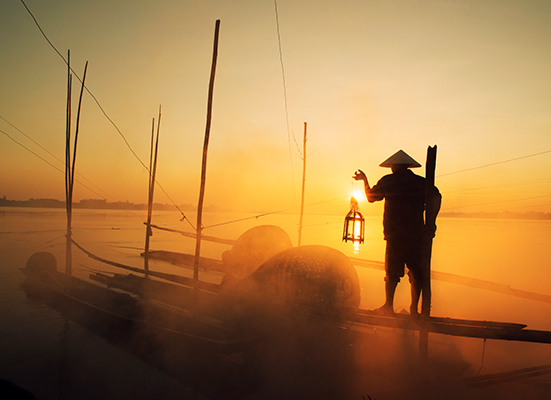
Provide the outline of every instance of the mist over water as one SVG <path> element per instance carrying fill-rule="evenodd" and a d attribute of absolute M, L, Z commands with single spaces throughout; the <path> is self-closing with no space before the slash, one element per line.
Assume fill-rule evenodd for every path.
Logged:
<path fill-rule="evenodd" d="M 532 381 L 508 383 L 471 391 L 459 384 L 457 378 L 507 371 L 551 363 L 551 345 L 463 338 L 431 334 L 429 347 L 431 368 L 428 383 L 418 377 L 417 333 L 376 327 L 366 327 L 349 338 L 356 348 L 353 354 L 339 344 L 341 331 L 331 336 L 327 327 L 312 325 L 305 331 L 293 326 L 286 327 L 288 340 L 273 341 L 262 372 L 273 377 L 266 384 L 275 394 L 286 395 L 285 386 L 293 387 L 299 375 L 311 390 L 294 392 L 305 395 L 315 393 L 317 398 L 361 398 L 362 394 L 378 400 L 393 399 L 438 398 L 444 390 L 449 398 L 535 398 L 550 393 L 551 384 L 548 375 Z M 57 257 L 59 271 L 64 269 L 65 210 L 1 208 L 0 213 L 1 289 L 3 327 L 0 333 L 0 376 L 47 398 L 58 398 L 64 392 L 67 398 L 169 398 L 177 393 L 179 398 L 192 398 L 194 391 L 110 344 L 34 299 L 27 298 L 18 284 L 25 278 L 18 270 L 35 251 L 50 251 Z M 434 243 L 432 270 L 508 285 L 515 289 L 542 294 L 551 294 L 551 222 L 544 221 L 450 219 L 440 218 Z M 529 329 L 551 330 L 551 304 L 511 296 L 448 282 L 433 280 L 433 316 L 525 323 Z M 144 215 L 139 212 L 74 210 L 74 241 L 101 257 L 136 267 L 144 266 L 140 256 L 145 238 Z M 306 215 L 301 243 L 331 246 L 349 256 L 383 262 L 384 256 L 381 217 L 367 217 L 365 242 L 356 255 L 351 244 L 341 242 L 343 216 L 312 216 Z M 260 219 L 254 219 L 205 229 L 205 235 L 234 239 L 252 226 L 272 223 L 285 229 L 296 246 L 298 217 L 294 215 L 271 215 Z M 384 271 L 356 266 L 361 288 L 361 308 L 374 309 L 384 301 Z M 154 230 L 150 249 L 194 253 L 195 241 L 176 234 Z M 90 269 L 125 272 L 95 261 L 73 248 L 74 275 L 87 278 Z M 176 212 L 154 212 L 153 224 L 191 232 L 191 228 Z M 405 278 L 398 286 L 394 306 L 399 310 L 409 308 L 409 282 Z M 193 271 L 152 259 L 150 269 L 192 277 Z M 229 246 L 203 241 L 201 255 L 219 259 Z M 204 226 L 240 219 L 243 215 L 209 213 L 204 216 Z M 200 280 L 221 283 L 222 274 L 200 272 Z M 360 367 L 364 373 L 358 377 L 350 366 Z"/>

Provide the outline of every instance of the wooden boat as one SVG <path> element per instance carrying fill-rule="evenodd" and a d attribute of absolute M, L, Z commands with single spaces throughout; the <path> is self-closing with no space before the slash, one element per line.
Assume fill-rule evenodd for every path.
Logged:
<path fill-rule="evenodd" d="M 275 389 L 269 385 L 266 390 L 265 372 L 295 370 L 284 361 L 302 351 L 310 357 L 316 355 L 324 362 L 300 366 L 311 370 L 312 375 L 335 376 L 331 366 L 352 365 L 350 349 L 363 349 L 362 343 L 372 340 L 371 327 L 379 326 L 402 330 L 425 331 L 441 334 L 477 338 L 551 343 L 551 332 L 527 330 L 525 324 L 432 317 L 427 320 L 411 318 L 408 314 L 379 315 L 369 310 L 356 309 L 349 313 L 347 321 L 316 320 L 302 314 L 288 326 L 284 320 L 249 318 L 245 325 L 233 324 L 230 317 L 220 312 L 220 303 L 232 308 L 228 298 L 223 298 L 225 290 L 219 285 L 208 285 L 197 289 L 193 279 L 179 277 L 177 282 L 169 281 L 171 275 L 165 274 L 155 278 L 156 272 L 148 271 L 150 278 L 132 274 L 92 273 L 90 279 L 97 284 L 63 274 L 49 268 L 36 268 L 31 261 L 23 271 L 27 277 L 24 286 L 29 294 L 39 296 L 59 310 L 148 362 L 211 398 L 240 399 L 252 394 Z M 332 381 L 330 389 L 342 387 L 338 381 Z M 532 373 L 547 374 L 550 368 L 544 368 Z M 315 354 L 327 354 L 329 348 L 332 359 Z M 296 347 L 289 345 L 286 341 L 292 337 Z M 256 329 L 268 321 L 268 329 Z M 478 385 L 484 382 L 476 380 L 468 384 Z M 39 260 L 40 266 L 49 265 L 43 260 Z M 237 332 L 227 326 L 238 327 Z"/>
<path fill-rule="evenodd" d="M 350 324 L 379 326 L 411 330 L 419 330 L 424 329 L 433 333 L 456 336 L 489 339 L 546 343 L 551 343 L 551 332 L 547 331 L 525 329 L 527 325 L 518 323 L 472 320 L 432 316 L 427 319 L 413 319 L 407 314 L 379 315 L 370 310 L 358 309 L 351 313 Z M 171 283 L 156 281 L 132 274 L 115 274 L 109 275 L 96 273 L 89 275 L 91 279 L 116 288 L 140 295 L 145 295 L 184 308 L 188 307 L 194 281 L 190 279 L 179 282 L 186 283 L 190 286 L 175 285 Z M 151 257 L 167 261 L 177 265 L 190 267 L 193 265 L 191 256 L 180 253 L 157 251 Z M 220 285 L 211 285 L 200 292 L 201 302 L 207 304 L 214 303 L 220 290 Z M 202 268 L 210 270 L 211 266 L 216 265 L 215 271 L 223 271 L 221 264 L 217 264 L 217 260 L 207 259 L 205 263 L 201 263 Z"/>
<path fill-rule="evenodd" d="M 21 270 L 27 276 L 22 285 L 28 295 L 38 297 L 60 312 L 148 362 L 211 398 L 240 398 L 254 391 L 254 382 L 244 364 L 231 361 L 235 356 L 251 349 L 256 341 L 250 337 L 223 327 L 210 320 L 194 315 L 190 312 L 144 296 L 137 296 L 128 292 L 102 286 L 59 272 L 55 269 L 55 258 L 49 253 L 35 253 Z"/>
<path fill-rule="evenodd" d="M 544 343 L 551 343 L 551 332 L 547 331 L 525 329 L 527 325 L 519 323 L 473 320 L 432 316 L 427 319 L 413 319 L 407 314 L 379 315 L 370 310 L 359 309 L 352 313 L 349 323 L 357 325 L 379 326 L 409 330 L 417 330 L 426 329 L 430 332 L 440 334 L 456 336 L 503 340 L 533 342 Z M 91 279 L 101 282 L 106 285 L 140 295 L 144 295 L 184 308 L 189 307 L 189 300 L 193 292 L 192 288 L 152 280 L 132 274 L 115 274 L 111 275 L 96 273 L 89 275 Z M 202 304 L 213 304 L 217 296 L 214 292 L 209 293 L 202 290 Z"/>

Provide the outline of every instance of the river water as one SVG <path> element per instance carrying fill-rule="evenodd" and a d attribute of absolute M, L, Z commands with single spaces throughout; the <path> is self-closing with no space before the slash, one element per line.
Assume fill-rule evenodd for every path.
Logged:
<path fill-rule="evenodd" d="M 57 257 L 59 270 L 65 264 L 65 211 L 60 209 L 0 208 L 0 355 L 0 377 L 32 391 L 39 399 L 114 399 L 203 398 L 199 394 L 102 339 L 34 299 L 27 297 L 19 285 L 25 277 L 19 270 L 35 251 L 50 251 Z M 440 218 L 433 248 L 432 270 L 507 285 L 512 288 L 540 294 L 551 294 L 551 221 L 462 219 Z M 551 330 L 551 304 L 433 279 L 433 315 L 461 318 L 525 323 L 529 329 Z M 143 250 L 145 213 L 138 211 L 78 210 L 74 211 L 73 235 L 76 242 L 101 257 L 136 267 L 144 266 L 139 253 Z M 500 372 L 551 363 L 551 345 L 464 339 L 434 335 L 432 340 L 439 345 L 454 346 L 463 361 L 472 366 L 465 374 Z M 338 249 L 348 256 L 382 262 L 384 258 L 381 217 L 366 217 L 366 243 L 356 247 L 341 241 L 343 217 L 339 216 L 305 215 L 301 244 L 322 244 Z M 246 214 L 206 213 L 203 220 L 206 235 L 234 239 L 250 227 L 266 224 L 279 225 L 287 231 L 296 246 L 299 219 L 296 215 L 274 214 L 258 218 Z M 384 271 L 357 266 L 362 292 L 361 308 L 371 309 L 381 305 L 384 298 Z M 195 241 L 178 234 L 155 230 L 150 249 L 181 251 L 194 254 Z M 153 224 L 192 233 L 196 215 L 189 213 L 187 222 L 177 212 L 154 212 Z M 73 248 L 74 275 L 86 278 L 91 269 L 111 271 L 115 269 L 93 260 Z M 398 310 L 409 308 L 409 285 L 406 278 L 398 287 L 395 303 Z M 218 259 L 228 246 L 203 241 L 201 254 Z M 192 276 L 192 271 L 154 260 L 150 266 L 155 270 Z M 517 392 L 509 390 L 489 392 L 487 398 L 511 398 Z M 544 390 L 534 396 L 548 396 L 551 392 L 550 379 L 539 378 Z M 221 281 L 221 275 L 201 273 L 200 279 L 216 282 Z"/>

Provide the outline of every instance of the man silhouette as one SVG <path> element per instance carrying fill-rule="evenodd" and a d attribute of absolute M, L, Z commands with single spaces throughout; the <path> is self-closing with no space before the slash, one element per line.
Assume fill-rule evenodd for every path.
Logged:
<path fill-rule="evenodd" d="M 411 294 L 412 298 L 410 312 L 412 316 L 418 316 L 418 304 L 424 279 L 430 279 L 430 276 L 424 276 L 423 271 L 423 243 L 424 235 L 434 235 L 436 214 L 440 207 L 441 196 L 437 188 L 433 187 L 429 201 L 433 201 L 436 212 L 433 220 L 425 222 L 424 214 L 426 202 L 425 193 L 425 178 L 415 174 L 409 169 L 422 166 L 403 151 L 399 151 L 380 164 L 381 167 L 391 168 L 392 174 L 383 176 L 374 187 L 370 187 L 367 177 L 363 171 L 359 170 L 355 172 L 354 179 L 363 180 L 366 196 L 369 202 L 385 200 L 383 221 L 384 237 L 386 241 L 385 268 L 385 304 L 374 311 L 381 314 L 394 314 L 394 295 L 398 284 L 404 275 L 406 265 L 409 270 L 408 274 L 411 285 Z"/>

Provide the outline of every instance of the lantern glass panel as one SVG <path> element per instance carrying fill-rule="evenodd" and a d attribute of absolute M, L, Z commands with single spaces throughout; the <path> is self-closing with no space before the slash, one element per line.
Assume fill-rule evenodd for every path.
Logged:
<path fill-rule="evenodd" d="M 356 211 L 350 211 L 345 218 L 345 223 L 343 239 L 345 241 L 352 240 L 350 241 L 363 243 L 364 239 L 364 225 L 365 221 L 361 213 Z"/>

